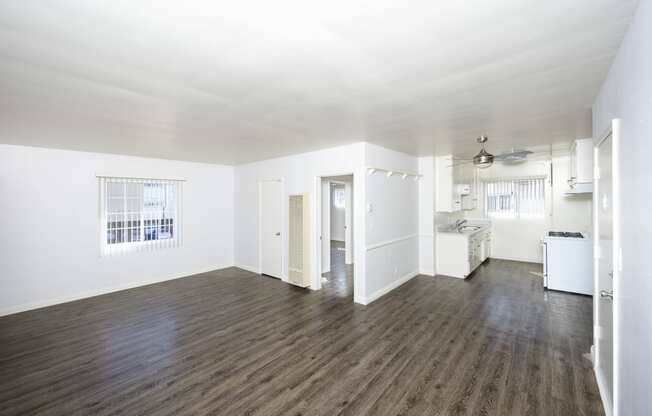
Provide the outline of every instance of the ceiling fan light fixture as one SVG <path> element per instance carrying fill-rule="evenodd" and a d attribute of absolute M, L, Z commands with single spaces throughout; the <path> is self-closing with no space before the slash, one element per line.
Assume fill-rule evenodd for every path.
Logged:
<path fill-rule="evenodd" d="M 494 161 L 494 155 L 490 154 L 484 149 L 484 145 L 488 140 L 487 136 L 482 136 L 478 137 L 477 142 L 481 144 L 482 148 L 480 152 L 475 156 L 473 158 L 473 164 L 477 167 L 483 169 L 490 167 Z"/>

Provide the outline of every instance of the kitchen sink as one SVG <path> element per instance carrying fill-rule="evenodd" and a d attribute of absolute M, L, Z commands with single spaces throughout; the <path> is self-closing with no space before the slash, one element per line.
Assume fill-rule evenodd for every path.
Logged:
<path fill-rule="evenodd" d="M 473 232 L 478 230 L 483 227 L 479 226 L 463 226 L 458 229 L 461 232 Z"/>

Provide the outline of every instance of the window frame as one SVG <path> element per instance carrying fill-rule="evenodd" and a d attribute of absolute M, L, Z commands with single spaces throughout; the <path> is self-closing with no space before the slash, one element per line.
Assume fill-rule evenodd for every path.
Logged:
<path fill-rule="evenodd" d="M 483 196 L 483 213 L 485 218 L 506 219 L 521 219 L 534 218 L 536 219 L 545 218 L 546 214 L 546 204 L 549 193 L 546 184 L 546 176 L 532 176 L 530 177 L 496 178 L 486 179 L 482 180 Z M 511 183 L 512 189 L 510 196 L 510 205 L 513 205 L 509 211 L 501 212 L 489 212 L 489 195 L 488 188 L 488 184 Z M 534 213 L 523 213 L 521 204 L 523 199 L 520 197 L 521 193 L 520 184 L 529 181 L 537 181 L 541 187 L 540 209 Z"/>
<path fill-rule="evenodd" d="M 148 251 L 181 246 L 183 230 L 182 223 L 183 180 L 173 179 L 163 179 L 97 175 L 99 190 L 99 233 L 101 252 L 102 257 L 138 251 Z M 173 230 L 170 238 L 159 238 L 160 230 L 167 225 L 162 223 L 156 225 L 157 230 L 157 239 L 147 239 L 146 230 L 156 218 L 147 219 L 146 184 L 154 184 L 174 189 L 174 196 L 170 197 L 165 193 L 166 202 L 162 205 L 174 204 L 170 210 L 160 211 L 163 216 L 170 215 L 171 224 Z M 123 226 L 117 228 L 109 226 L 109 215 L 113 214 L 109 210 L 108 203 L 110 195 L 108 185 L 114 183 L 122 184 L 125 188 L 122 197 L 125 217 L 121 221 Z M 139 239 L 135 241 L 109 242 L 109 233 L 112 229 L 121 230 L 124 240 L 128 239 L 127 234 L 132 233 L 132 227 L 125 227 L 130 222 L 138 222 Z M 135 199 L 141 203 L 137 211 L 129 211 L 126 204 L 130 196 L 126 187 L 130 184 L 140 185 L 139 195 Z M 127 217 L 135 214 L 139 218 L 135 219 Z M 151 215 L 156 216 L 156 211 L 152 211 Z"/>

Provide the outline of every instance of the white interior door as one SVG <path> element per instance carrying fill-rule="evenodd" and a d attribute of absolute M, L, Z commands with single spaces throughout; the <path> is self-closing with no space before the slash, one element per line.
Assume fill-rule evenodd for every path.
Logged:
<path fill-rule="evenodd" d="M 279 181 L 267 181 L 261 182 L 260 189 L 260 251 L 261 273 L 278 278 L 282 278 L 282 229 L 283 193 L 282 183 Z"/>
<path fill-rule="evenodd" d="M 322 269 L 322 273 L 330 272 L 331 264 L 331 247 L 330 243 L 331 235 L 330 231 L 331 227 L 330 220 L 331 214 L 330 210 L 331 206 L 331 201 L 330 182 L 324 179 L 321 184 L 321 236 L 320 241 L 321 245 Z"/>
<path fill-rule="evenodd" d="M 610 133 L 598 146 L 597 150 L 596 189 L 595 199 L 597 216 L 596 223 L 597 227 L 595 235 L 597 252 L 596 267 L 596 292 L 594 298 L 597 303 L 596 369 L 598 381 L 605 406 L 608 414 L 612 414 L 613 402 L 613 302 L 613 242 L 614 238 L 613 217 L 613 137 Z"/>
<path fill-rule="evenodd" d="M 353 264 L 353 241 L 352 234 L 353 230 L 352 223 L 353 214 L 352 193 L 352 184 L 346 182 L 345 187 L 345 264 Z"/>

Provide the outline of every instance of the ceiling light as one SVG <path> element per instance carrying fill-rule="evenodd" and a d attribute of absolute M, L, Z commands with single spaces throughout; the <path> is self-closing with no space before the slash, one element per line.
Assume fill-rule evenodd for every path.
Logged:
<path fill-rule="evenodd" d="M 473 158 L 473 162 L 474 166 L 482 169 L 490 167 L 493 163 L 494 159 L 494 156 L 485 150 L 484 145 L 488 140 L 487 136 L 484 135 L 477 138 L 477 142 L 481 144 L 482 148 L 480 152 L 475 156 Z"/>

